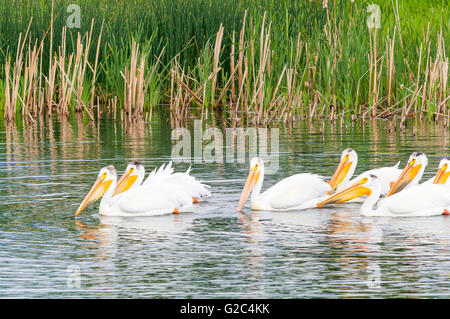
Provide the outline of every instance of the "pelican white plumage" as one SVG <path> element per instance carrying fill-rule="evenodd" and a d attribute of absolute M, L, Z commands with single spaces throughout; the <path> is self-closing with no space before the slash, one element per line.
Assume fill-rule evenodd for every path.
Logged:
<path fill-rule="evenodd" d="M 80 205 L 75 215 L 76 216 L 103 196 L 99 209 L 99 214 L 109 216 L 153 216 L 173 213 L 177 213 L 188 210 L 192 205 L 192 200 L 187 194 L 174 191 L 170 185 L 160 183 L 139 187 L 130 188 L 127 192 L 113 196 L 117 183 L 117 172 L 113 165 L 101 169 L 97 179 L 93 186 Z"/>
<path fill-rule="evenodd" d="M 450 206 L 450 193 L 447 185 L 435 184 L 423 184 L 400 192 L 386 198 L 379 202 L 375 210 L 374 207 L 378 200 L 381 194 L 381 186 L 378 178 L 374 175 L 369 175 L 364 177 L 349 187 L 337 193 L 325 201 L 328 203 L 335 203 L 343 201 L 347 201 L 363 195 L 368 195 L 360 209 L 361 214 L 365 216 L 407 217 L 411 217 L 430 216 L 448 214 L 447 208 Z M 324 203 L 318 203 L 317 207 L 321 208 Z"/>
<path fill-rule="evenodd" d="M 184 172 L 179 172 L 173 173 L 172 162 L 170 161 L 165 168 L 163 166 L 163 172 L 160 174 L 154 174 L 150 173 L 143 185 L 146 185 L 160 181 L 181 187 L 183 189 L 192 197 L 194 202 L 203 201 L 212 195 L 209 190 L 208 191 L 209 186 L 204 184 L 196 179 L 194 176 L 190 175 L 191 167 L 190 167 Z M 170 171 L 170 174 L 167 172 Z"/>
<path fill-rule="evenodd" d="M 298 210 L 312 208 L 319 202 L 321 197 L 331 190 L 331 186 L 320 178 L 319 176 L 307 173 L 293 175 L 280 181 L 261 194 L 261 190 L 264 178 L 264 164 L 262 158 L 256 157 L 250 161 L 250 170 L 238 204 L 238 211 L 241 211 L 251 191 L 251 202 L 250 206 L 252 210 L 288 211 L 293 210 Z"/>
<path fill-rule="evenodd" d="M 191 168 L 184 172 L 173 173 L 172 162 L 170 162 L 166 165 L 164 164 L 158 169 L 155 168 L 144 182 L 145 172 L 145 167 L 139 162 L 134 161 L 129 163 L 124 174 L 119 181 L 113 196 L 134 188 L 160 184 L 162 183 L 168 185 L 177 192 L 181 192 L 185 193 L 191 197 L 193 202 L 196 203 L 202 201 L 211 196 L 211 194 L 208 189 L 209 186 L 202 183 L 194 177 L 190 175 Z"/>
<path fill-rule="evenodd" d="M 164 180 L 171 176 L 174 172 L 174 170 L 172 166 L 172 162 L 170 161 L 166 167 L 166 163 L 163 163 L 159 168 L 155 168 L 150 172 L 148 176 L 145 180 L 144 183 L 148 184 L 152 182 L 156 182 Z"/>

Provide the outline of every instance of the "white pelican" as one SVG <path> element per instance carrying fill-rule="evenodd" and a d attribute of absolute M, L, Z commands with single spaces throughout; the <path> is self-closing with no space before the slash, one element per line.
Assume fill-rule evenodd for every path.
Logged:
<path fill-rule="evenodd" d="M 335 188 L 337 192 L 351 185 L 356 181 L 367 175 L 372 174 L 378 176 L 381 187 L 381 195 L 384 196 L 389 192 L 390 184 L 397 179 L 401 172 L 398 168 L 399 162 L 395 165 L 391 167 L 385 167 L 373 169 L 363 172 L 354 179 L 350 180 L 355 170 L 358 160 L 357 153 L 352 149 L 345 149 L 342 153 L 340 162 L 335 173 L 329 182 L 333 191 Z"/>
<path fill-rule="evenodd" d="M 328 181 L 331 187 L 330 195 L 338 186 L 347 184 L 350 180 L 356 168 L 358 160 L 357 152 L 350 148 L 344 150 L 341 155 L 340 163 L 339 163 L 337 168 L 330 181 Z"/>
<path fill-rule="evenodd" d="M 365 216 L 411 217 L 428 216 L 449 214 L 447 209 L 450 205 L 450 194 L 448 186 L 437 184 L 423 184 L 403 191 L 386 198 L 379 202 L 375 210 L 374 207 L 380 197 L 381 191 L 381 186 L 378 178 L 374 175 L 368 175 L 359 180 L 358 182 L 327 199 L 325 203 L 336 203 L 349 200 L 364 195 L 368 195 L 360 209 L 361 214 Z M 316 204 L 320 209 L 324 202 Z"/>
<path fill-rule="evenodd" d="M 173 173 L 172 162 L 167 165 L 163 164 L 159 169 L 154 169 L 143 183 L 142 182 L 145 176 L 145 167 L 139 162 L 134 161 L 129 163 L 125 172 L 117 184 L 113 196 L 125 192 L 126 190 L 135 188 L 140 186 L 141 187 L 163 183 L 168 185 L 178 192 L 183 192 L 190 196 L 194 203 L 204 200 L 212 195 L 207 188 L 208 186 L 203 184 L 194 177 L 189 175 L 190 171 L 190 167 L 186 172 L 180 173 Z"/>
<path fill-rule="evenodd" d="M 408 161 L 405 167 L 396 181 L 392 183 L 389 191 L 387 196 L 390 196 L 403 190 L 419 185 L 419 182 L 423 175 L 426 167 L 428 163 L 428 160 L 425 154 L 417 152 L 413 152 L 410 156 Z"/>
<path fill-rule="evenodd" d="M 192 204 L 192 200 L 187 194 L 175 192 L 173 188 L 166 184 L 162 183 L 158 183 L 154 185 L 148 185 L 144 187 L 136 187 L 113 197 L 117 182 L 117 172 L 113 165 L 102 168 L 100 171 L 97 180 L 82 202 L 75 214 L 76 217 L 85 209 L 91 205 L 101 197 L 103 196 L 100 205 L 99 214 L 109 216 L 152 216 L 173 213 L 177 213 L 188 210 Z"/>
<path fill-rule="evenodd" d="M 258 210 L 284 211 L 305 209 L 315 207 L 316 203 L 320 201 L 319 198 L 331 190 L 330 184 L 326 183 L 317 175 L 306 173 L 293 175 L 280 181 L 261 194 L 261 190 L 264 178 L 264 164 L 262 158 L 256 157 L 250 161 L 250 170 L 238 204 L 238 211 L 241 211 L 250 192 L 252 192 L 251 197 L 251 210 Z"/>
<path fill-rule="evenodd" d="M 440 161 L 436 175 L 425 182 L 422 184 L 446 184 L 446 186 L 449 180 L 448 178 L 450 174 L 450 161 L 446 158 L 444 158 Z"/>
<path fill-rule="evenodd" d="M 128 164 L 124 174 L 122 176 L 117 183 L 112 196 L 116 196 L 118 194 L 122 193 L 127 190 L 135 188 L 141 185 L 144 180 L 145 174 L 145 169 L 141 162 L 133 161 Z"/>

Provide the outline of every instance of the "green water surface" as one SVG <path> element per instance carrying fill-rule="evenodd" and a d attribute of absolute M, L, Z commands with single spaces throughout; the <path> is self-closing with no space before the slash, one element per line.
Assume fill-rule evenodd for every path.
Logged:
<path fill-rule="evenodd" d="M 450 297 L 450 216 L 422 218 L 368 218 L 360 216 L 358 203 L 299 212 L 252 212 L 246 207 L 244 213 L 237 213 L 236 207 L 248 170 L 248 163 L 192 163 L 192 174 L 211 186 L 213 197 L 197 206 L 194 213 L 142 218 L 107 218 L 98 215 L 98 203 L 75 219 L 74 213 L 95 180 L 100 167 L 113 164 L 121 174 L 130 160 L 142 160 L 148 171 L 171 159 L 171 129 L 164 118 L 155 117 L 152 126 L 142 124 L 126 127 L 122 123 L 104 119 L 98 125 L 83 120 L 59 121 L 26 127 L 19 121 L 15 124 L 0 123 L 0 297 L 51 298 L 89 297 L 162 298 L 217 298 L 406 297 Z M 434 175 L 440 159 L 449 155 L 449 133 L 441 127 L 430 125 L 414 129 L 412 122 L 405 131 L 388 132 L 388 121 L 377 120 L 372 122 L 299 122 L 294 129 L 280 129 L 279 168 L 276 173 L 265 176 L 263 190 L 293 173 L 310 172 L 329 178 L 337 166 L 342 149 L 352 147 L 358 152 L 359 160 L 356 174 L 371 168 L 394 165 L 399 160 L 402 168 L 412 151 L 422 151 L 428 156 L 429 162 L 424 178 Z M 190 163 L 173 163 L 176 171 L 185 171 Z M 222 131 L 224 125 L 211 123 Z"/>

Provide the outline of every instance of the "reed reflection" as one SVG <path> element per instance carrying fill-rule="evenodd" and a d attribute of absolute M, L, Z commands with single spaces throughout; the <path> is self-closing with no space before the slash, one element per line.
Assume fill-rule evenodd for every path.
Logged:
<path fill-rule="evenodd" d="M 246 266 L 243 268 L 248 270 L 246 278 L 249 282 L 249 288 L 256 293 L 261 294 L 258 296 L 262 297 L 264 292 L 264 286 L 263 282 L 264 276 L 265 259 L 263 251 L 263 247 L 261 247 L 261 243 L 263 240 L 264 232 L 263 226 L 260 221 L 260 216 L 259 212 L 253 212 L 248 214 L 238 213 L 239 225 L 245 235 L 244 239 L 248 245 L 247 244 L 244 253 L 245 258 L 243 259 Z"/>

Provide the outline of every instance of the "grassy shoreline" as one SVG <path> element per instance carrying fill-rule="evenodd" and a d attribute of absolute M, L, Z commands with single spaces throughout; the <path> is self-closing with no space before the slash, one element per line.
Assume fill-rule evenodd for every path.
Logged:
<path fill-rule="evenodd" d="M 446 1 L 376 1 L 381 10 L 380 28 L 369 29 L 366 22 L 372 12 L 367 12 L 370 1 L 325 1 L 253 0 L 216 2 L 211 0 L 146 1 L 142 0 L 88 1 L 54 1 L 53 9 L 50 1 L 13 0 L 0 3 L 0 110 L 7 121 L 21 115 L 33 122 L 43 114 L 55 113 L 67 117 L 82 111 L 90 120 L 101 116 L 100 110 L 128 120 L 139 118 L 150 120 L 155 105 L 166 103 L 177 123 L 191 115 L 207 119 L 217 112 L 225 112 L 232 118 L 238 118 L 257 125 L 274 125 L 289 124 L 300 118 L 375 117 L 398 117 L 404 124 L 407 117 L 416 116 L 421 120 L 447 121 L 450 114 L 450 93 L 448 77 L 448 60 L 450 19 Z M 68 4 L 77 3 L 81 9 L 81 28 L 67 29 Z"/>

